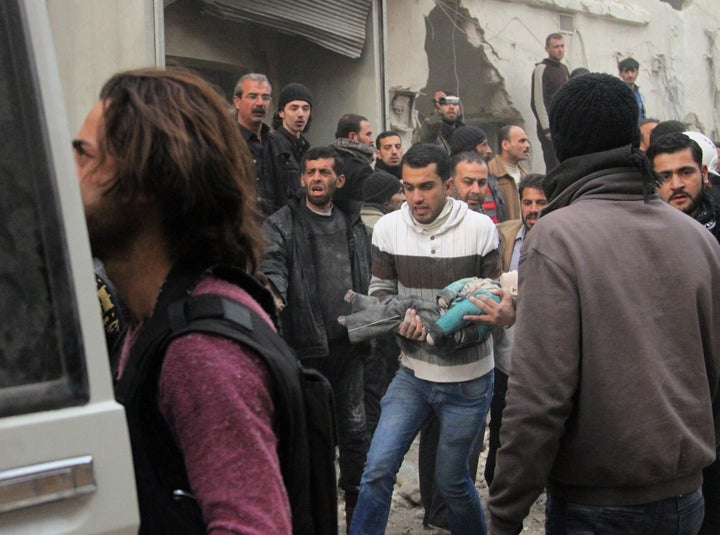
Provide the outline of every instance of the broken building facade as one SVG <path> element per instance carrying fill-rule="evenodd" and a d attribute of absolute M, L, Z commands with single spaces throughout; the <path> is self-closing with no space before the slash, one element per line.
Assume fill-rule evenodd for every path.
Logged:
<path fill-rule="evenodd" d="M 150 64 L 182 64 L 200 71 L 231 97 L 234 81 L 245 72 L 256 71 L 269 74 L 276 96 L 283 85 L 296 80 L 308 86 L 314 94 L 313 125 L 307 137 L 314 145 L 331 143 L 339 115 L 351 112 L 368 116 L 376 133 L 389 127 L 400 130 L 407 145 L 420 118 L 432 112 L 432 95 L 437 89 L 453 90 L 461 96 L 465 121 L 486 128 L 494 145 L 494 132 L 505 123 L 524 125 L 536 148 L 530 168 L 541 170 L 543 165 L 530 104 L 530 76 L 535 64 L 545 57 L 544 40 L 548 33 L 559 32 L 565 36 L 567 66 L 617 74 L 617 61 L 631 55 L 641 63 L 638 82 L 645 97 L 649 117 L 686 121 L 716 140 L 720 135 L 720 42 L 720 13 L 710 0 L 323 0 L 301 8 L 295 1 L 209 0 L 48 0 L 72 126 L 79 125 L 103 81 L 116 70 Z"/>

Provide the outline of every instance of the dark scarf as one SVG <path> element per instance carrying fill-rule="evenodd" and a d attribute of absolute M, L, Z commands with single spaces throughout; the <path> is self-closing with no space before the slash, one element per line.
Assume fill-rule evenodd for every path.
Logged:
<path fill-rule="evenodd" d="M 401 165 L 391 166 L 388 165 L 378 158 L 375 163 L 375 170 L 380 170 L 385 171 L 391 174 L 399 179 L 402 179 Z"/>
<path fill-rule="evenodd" d="M 542 213 L 544 215 L 554 210 L 568 205 L 588 191 L 589 183 L 599 176 L 606 175 L 609 171 L 632 168 L 641 174 L 641 178 L 633 188 L 632 184 L 622 192 L 631 194 L 642 193 L 646 202 L 649 198 L 656 180 L 656 176 L 644 154 L 637 149 L 629 145 L 622 147 L 601 152 L 588 154 L 570 158 L 564 161 L 546 176 L 543 182 L 543 188 L 549 203 Z M 598 184 L 591 184 L 593 191 L 600 192 L 603 186 L 598 190 Z M 611 184 L 607 188 L 615 188 Z"/>
<path fill-rule="evenodd" d="M 459 118 L 451 122 L 446 120 L 443 116 L 441 124 L 441 137 L 449 143 L 452 137 L 455 130 L 460 127 L 465 125 Z"/>
<path fill-rule="evenodd" d="M 698 211 L 694 217 L 701 224 L 714 235 L 717 237 L 720 233 L 720 227 L 718 227 L 718 219 L 720 215 L 720 209 L 710 194 L 708 190 L 704 190 L 701 202 Z"/>

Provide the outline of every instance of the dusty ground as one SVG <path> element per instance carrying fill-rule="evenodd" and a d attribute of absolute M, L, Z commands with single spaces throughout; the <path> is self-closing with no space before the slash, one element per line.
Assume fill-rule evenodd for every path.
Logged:
<path fill-rule="evenodd" d="M 448 535 L 449 531 L 438 529 L 431 529 L 423 527 L 423 509 L 421 505 L 417 472 L 417 463 L 418 441 L 417 438 L 406 457 L 398 475 L 398 480 L 393 494 L 392 507 L 385 535 Z M 544 535 L 544 518 L 545 498 L 543 494 L 536 502 L 524 524 L 523 535 Z M 478 475 L 476 483 L 484 508 L 487 503 L 488 489 L 483 477 L 484 464 L 487 448 L 487 443 L 478 468 Z M 345 534 L 344 504 L 342 502 L 342 492 L 339 496 L 339 510 L 340 528 L 339 533 Z"/>

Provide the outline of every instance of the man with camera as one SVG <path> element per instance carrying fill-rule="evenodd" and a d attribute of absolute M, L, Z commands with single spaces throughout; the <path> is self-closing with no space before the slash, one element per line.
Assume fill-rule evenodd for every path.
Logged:
<path fill-rule="evenodd" d="M 451 151 L 450 140 L 454 131 L 458 128 L 464 125 L 462 119 L 462 112 L 460 99 L 454 92 L 448 91 L 437 91 L 434 96 L 433 101 L 435 106 L 435 110 L 432 116 L 424 121 L 420 129 L 415 132 L 413 143 L 420 142 L 430 143 L 442 146 L 449 155 Z"/>

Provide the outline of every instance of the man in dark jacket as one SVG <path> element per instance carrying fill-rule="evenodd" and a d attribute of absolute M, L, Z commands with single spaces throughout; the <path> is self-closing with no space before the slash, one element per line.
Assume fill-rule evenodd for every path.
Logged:
<path fill-rule="evenodd" d="M 647 156 L 660 180 L 660 184 L 657 189 L 659 195 L 666 202 L 690 216 L 704 226 L 720 241 L 720 210 L 710 193 L 711 187 L 708 168 L 702 161 L 702 151 L 699 145 L 684 133 L 673 133 L 660 138 L 648 148 Z"/>
<path fill-rule="evenodd" d="M 285 206 L 292 194 L 300 188 L 300 164 L 305 153 L 311 145 L 302 135 L 309 125 L 312 107 L 312 96 L 307 87 L 298 83 L 290 83 L 281 90 L 278 103 L 278 110 L 273 118 L 273 130 L 270 134 L 268 149 L 269 153 L 266 157 L 270 168 L 268 174 L 270 181 L 266 194 L 268 199 L 263 208 L 263 212 L 268 215 Z"/>
<path fill-rule="evenodd" d="M 348 200 L 361 201 L 363 182 L 373 171 L 371 164 L 375 155 L 374 140 L 372 135 L 371 126 L 367 118 L 356 114 L 345 114 L 338 121 L 333 148 L 339 153 L 343 160 L 343 167 L 345 175 L 345 185 L 336 192 L 335 200 Z"/>
<path fill-rule="evenodd" d="M 267 202 L 271 197 L 271 169 L 269 163 L 267 163 L 270 128 L 263 121 L 272 98 L 272 88 L 268 79 L 264 74 L 256 73 L 247 73 L 238 80 L 234 90 L 233 103 L 237 112 L 236 119 L 242 136 L 251 152 L 256 170 L 256 189 L 261 209 L 268 210 Z"/>
<path fill-rule="evenodd" d="M 466 125 L 456 129 L 452 136 L 450 144 L 452 158 L 463 152 L 472 151 L 477 152 L 487 162 L 489 156 L 492 152 L 487 136 L 484 130 L 476 126 Z M 488 186 L 480 209 L 475 211 L 480 211 L 492 219 L 494 223 L 504 222 L 507 219 L 504 201 L 498 185 L 497 177 L 493 173 L 488 173 Z"/>
<path fill-rule="evenodd" d="M 646 533 L 661 535 L 698 532 L 703 519 L 702 472 L 713 461 L 720 430 L 720 336 L 716 335 L 720 319 L 720 245 L 705 229 L 662 201 L 653 191 L 654 174 L 639 149 L 638 108 L 634 95 L 624 82 L 610 75 L 591 73 L 570 80 L 556 95 L 549 115 L 552 138 L 560 164 L 542 183 L 549 203 L 523 245 L 519 269 L 518 307 L 510 377 L 496 467 L 488 504 L 494 535 L 519 534 L 523 520 L 543 488 L 547 488 L 546 533 Z"/>
<path fill-rule="evenodd" d="M 402 140 L 398 132 L 391 130 L 379 133 L 375 142 L 376 151 L 375 170 L 385 172 L 395 176 L 398 180 L 402 180 L 401 168 L 400 164 L 403 153 Z"/>
<path fill-rule="evenodd" d="M 567 66 L 561 63 L 565 53 L 565 44 L 564 37 L 558 33 L 553 33 L 547 36 L 545 50 L 549 56 L 536 65 L 532 75 L 531 88 L 531 108 L 536 118 L 537 124 L 537 135 L 542 147 L 546 169 L 546 173 L 553 169 L 558 163 L 551 138 L 550 127 L 548 118 L 550 105 L 555 94 L 569 79 L 569 72 Z"/>
<path fill-rule="evenodd" d="M 348 289 L 367 294 L 370 277 L 370 249 L 369 236 L 360 216 L 361 202 L 333 200 L 336 190 L 343 187 L 345 180 L 340 156 L 330 147 L 314 147 L 307 152 L 302 164 L 302 196 L 289 199 L 289 204 L 270 216 L 263 225 L 267 244 L 260 270 L 267 278 L 280 305 L 283 335 L 305 365 L 318 369 L 332 384 L 336 401 L 340 454 L 340 486 L 345 492 L 346 513 L 348 526 L 357 496 L 368 446 L 363 397 L 363 362 L 370 347 L 350 344 L 346 329 L 338 323 L 337 317 L 351 313 L 351 305 L 343 299 Z"/>

